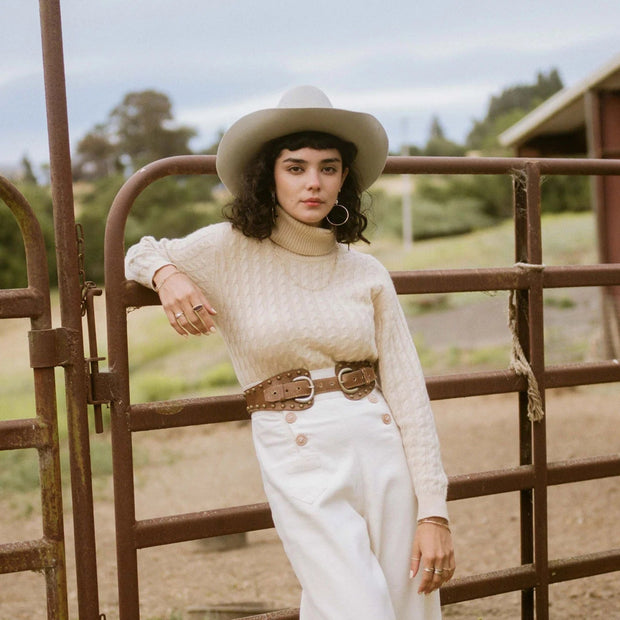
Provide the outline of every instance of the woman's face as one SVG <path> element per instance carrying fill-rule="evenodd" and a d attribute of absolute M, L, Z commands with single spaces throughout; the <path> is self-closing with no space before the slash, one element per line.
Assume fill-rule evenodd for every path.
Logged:
<path fill-rule="evenodd" d="M 274 171 L 275 188 L 278 204 L 291 216 L 299 221 L 312 226 L 319 226 L 337 201 L 338 195 L 348 172 L 343 166 L 340 152 L 336 149 L 318 150 L 306 147 L 293 151 L 284 148 L 275 160 Z"/>

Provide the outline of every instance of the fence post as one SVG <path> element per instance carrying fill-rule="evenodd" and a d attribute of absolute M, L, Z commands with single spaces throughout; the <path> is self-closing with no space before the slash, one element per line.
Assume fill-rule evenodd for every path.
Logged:
<path fill-rule="evenodd" d="M 527 262 L 528 257 L 527 238 L 527 196 L 525 180 L 522 173 L 514 173 L 513 178 L 513 187 L 515 230 L 515 262 L 520 263 Z M 520 490 L 521 565 L 532 564 L 534 560 L 533 503 L 533 493 L 531 488 Z M 532 448 L 531 425 L 527 415 L 527 394 L 521 390 L 518 394 L 519 408 L 519 462 L 520 466 L 532 464 Z M 529 297 L 529 290 L 516 290 L 517 328 L 520 342 L 526 357 L 530 356 L 528 332 L 528 319 L 527 312 Z M 534 620 L 534 589 L 528 589 L 521 592 L 521 620 Z"/>
<path fill-rule="evenodd" d="M 65 390 L 67 411 L 75 544 L 76 574 L 80 620 L 98 620 L 99 610 L 90 451 L 81 313 L 81 296 L 75 223 L 65 81 L 60 5 L 59 0 L 39 0 L 41 28 L 47 120 L 49 141 L 51 181 L 61 320 L 62 326 L 76 332 L 76 344 L 71 349 L 71 358 L 65 368 Z"/>

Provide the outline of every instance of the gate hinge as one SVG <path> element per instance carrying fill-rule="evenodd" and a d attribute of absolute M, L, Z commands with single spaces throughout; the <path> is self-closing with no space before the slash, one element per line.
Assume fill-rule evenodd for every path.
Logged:
<path fill-rule="evenodd" d="M 53 329 L 33 330 L 28 333 L 29 345 L 30 368 L 52 368 L 58 366 L 67 366 L 74 362 L 78 357 L 77 352 L 80 351 L 79 358 L 83 357 L 79 345 L 79 333 L 75 330 L 62 327 Z"/>

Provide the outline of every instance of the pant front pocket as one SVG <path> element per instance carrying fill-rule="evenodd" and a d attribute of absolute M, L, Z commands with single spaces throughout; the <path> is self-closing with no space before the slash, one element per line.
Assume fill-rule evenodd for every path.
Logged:
<path fill-rule="evenodd" d="M 252 424 L 254 442 L 261 469 L 266 492 L 269 497 L 269 486 L 286 496 L 311 504 L 325 491 L 329 480 L 323 466 L 321 456 L 316 452 L 311 444 L 311 437 L 302 433 L 296 433 L 292 426 L 284 420 L 283 414 L 274 412 L 266 414 L 261 413 L 253 415 Z"/>

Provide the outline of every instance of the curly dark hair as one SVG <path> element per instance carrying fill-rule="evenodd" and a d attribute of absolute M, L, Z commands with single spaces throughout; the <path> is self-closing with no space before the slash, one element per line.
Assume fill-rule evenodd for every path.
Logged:
<path fill-rule="evenodd" d="M 362 211 L 361 194 L 353 163 L 357 154 L 356 145 L 328 133 L 308 131 L 286 135 L 267 142 L 249 164 L 243 174 L 241 191 L 224 209 L 224 215 L 234 227 L 248 237 L 264 239 L 270 236 L 276 221 L 274 171 L 275 161 L 284 148 L 293 151 L 303 148 L 322 150 L 334 148 L 338 150 L 341 156 L 343 166 L 348 172 L 340 192 L 339 201 L 347 207 L 350 215 L 347 222 L 339 226 L 334 226 L 324 220 L 322 225 L 333 230 L 338 242 L 345 243 L 353 243 L 359 240 L 370 242 L 362 235 L 369 221 Z M 336 210 L 330 219 L 336 222 L 339 215 Z"/>

